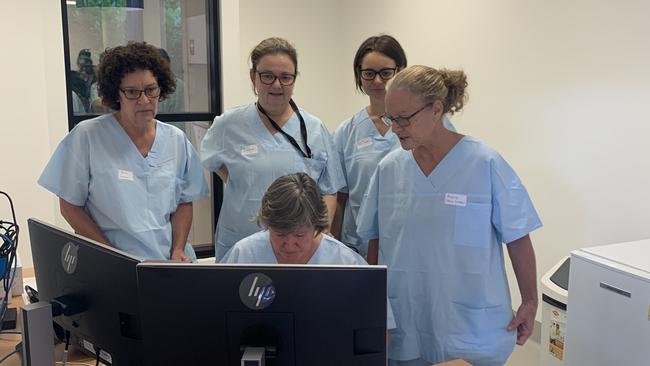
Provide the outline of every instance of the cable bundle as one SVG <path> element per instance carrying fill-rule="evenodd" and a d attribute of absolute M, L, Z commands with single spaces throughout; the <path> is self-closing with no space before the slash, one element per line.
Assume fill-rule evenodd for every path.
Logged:
<path fill-rule="evenodd" d="M 2 272 L 2 284 L 4 291 L 4 296 L 0 305 L 0 325 L 4 319 L 10 297 L 11 288 L 14 281 L 17 264 L 16 252 L 18 241 L 19 227 L 17 223 L 13 203 L 10 197 L 7 193 L 0 191 L 0 194 L 6 196 L 10 204 L 13 221 L 8 221 L 0 220 L 0 239 L 2 242 L 0 245 L 0 264 L 4 262 L 4 268 L 0 268 Z"/>

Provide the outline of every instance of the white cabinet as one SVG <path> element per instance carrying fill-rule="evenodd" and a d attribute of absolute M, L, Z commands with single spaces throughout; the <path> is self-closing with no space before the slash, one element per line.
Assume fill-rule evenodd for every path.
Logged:
<path fill-rule="evenodd" d="M 567 315 L 567 344 L 565 364 L 569 366 L 630 365 L 650 365 L 650 239 L 634 242 L 622 243 L 582 249 L 572 252 L 569 285 L 569 304 Z"/>

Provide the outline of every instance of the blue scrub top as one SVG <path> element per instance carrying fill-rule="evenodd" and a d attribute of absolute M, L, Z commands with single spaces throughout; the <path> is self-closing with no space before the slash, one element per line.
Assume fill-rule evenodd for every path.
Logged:
<path fill-rule="evenodd" d="M 395 150 L 383 159 L 372 177 L 358 216 L 358 234 L 365 239 L 379 239 L 380 263 L 388 265 L 388 293 L 397 321 L 388 357 L 395 360 L 409 360 L 421 358 L 433 363 L 460 358 L 477 365 L 502 365 L 511 353 L 516 339 L 516 332 L 508 332 L 506 328 L 513 315 L 501 243 L 509 243 L 524 236 L 542 225 L 525 188 L 514 171 L 498 153 L 472 137 L 465 136 L 453 147 L 429 176 L 424 176 L 411 151 Z"/>
<path fill-rule="evenodd" d="M 305 158 L 287 140 L 281 133 L 270 134 L 260 118 L 254 103 L 226 111 L 223 115 L 216 117 L 202 142 L 201 149 L 201 159 L 205 168 L 211 171 L 217 171 L 224 166 L 228 170 L 228 176 L 224 193 L 224 198 L 215 234 L 215 254 L 217 262 L 238 241 L 258 231 L 255 217 L 260 208 L 261 200 L 268 187 L 278 178 L 290 173 L 305 172 L 317 182 L 322 194 L 335 194 L 343 185 L 343 181 L 340 162 L 332 143 L 331 136 L 321 121 L 312 115 L 299 109 L 305 121 L 308 137 L 308 143 L 313 155 L 311 159 Z M 304 146 L 300 136 L 300 123 L 295 113 L 282 128 L 285 132 L 294 137 L 299 144 Z"/>
<path fill-rule="evenodd" d="M 268 230 L 264 230 L 251 235 L 241 240 L 235 244 L 221 260 L 221 263 L 268 264 L 278 264 L 277 259 L 273 251 Z M 367 265 L 367 262 L 358 254 L 337 240 L 327 235 L 323 235 L 319 247 L 306 264 L 315 265 Z M 389 301 L 387 304 L 387 329 L 393 329 L 396 327 L 392 309 Z"/>
<path fill-rule="evenodd" d="M 268 230 L 264 230 L 253 234 L 237 242 L 221 260 L 221 263 L 246 263 L 253 264 L 257 263 L 268 264 L 278 264 L 277 259 L 273 251 Z M 319 265 L 317 264 L 367 265 L 367 263 L 363 258 L 340 242 L 333 238 L 327 235 L 323 235 L 319 246 L 310 259 L 306 264 Z"/>
<path fill-rule="evenodd" d="M 345 206 L 341 236 L 341 241 L 350 246 L 356 247 L 363 256 L 367 258 L 367 241 L 360 238 L 357 234 L 356 220 L 362 199 L 371 177 L 381 159 L 390 152 L 400 147 L 399 140 L 390 128 L 383 137 L 369 115 L 365 107 L 339 126 L 334 134 L 334 144 L 338 153 L 343 171 L 345 185 L 339 192 L 348 193 L 348 199 Z M 443 121 L 444 126 L 451 131 L 457 131 L 452 123 L 445 117 Z"/>
<path fill-rule="evenodd" d="M 80 123 L 64 138 L 57 148 L 38 181 L 40 185 L 71 204 L 83 207 L 113 245 L 119 249 L 142 259 L 169 259 L 171 254 L 172 232 L 170 217 L 175 211 L 178 204 L 193 201 L 208 194 L 208 188 L 198 156 L 181 130 L 156 120 L 156 135 L 153 145 L 146 158 L 142 156 L 113 114 L 107 114 Z M 185 249 L 186 255 L 192 259 L 196 257 L 189 241 Z"/>

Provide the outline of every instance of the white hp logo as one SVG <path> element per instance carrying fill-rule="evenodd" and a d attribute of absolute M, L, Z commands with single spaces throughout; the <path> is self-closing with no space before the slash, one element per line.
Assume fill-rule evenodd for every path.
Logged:
<path fill-rule="evenodd" d="M 61 263 L 65 271 L 70 274 L 74 273 L 78 262 L 78 245 L 68 242 L 64 247 L 61 253 Z"/>
<path fill-rule="evenodd" d="M 260 310 L 266 308 L 274 301 L 276 293 L 271 279 L 266 275 L 259 273 L 248 274 L 242 281 L 239 290 L 240 298 L 244 304 L 251 309 L 256 310 Z"/>

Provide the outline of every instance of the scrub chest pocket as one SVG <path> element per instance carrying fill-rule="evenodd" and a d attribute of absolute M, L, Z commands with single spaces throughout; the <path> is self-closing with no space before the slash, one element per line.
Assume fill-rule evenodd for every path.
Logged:
<path fill-rule="evenodd" d="M 481 248 L 485 248 L 489 247 L 492 241 L 492 224 L 491 219 L 492 205 L 488 203 L 481 203 L 467 202 L 466 206 L 461 206 L 455 207 L 454 240 L 454 244 L 457 245 Z"/>
<path fill-rule="evenodd" d="M 175 212 L 180 192 L 177 190 L 181 183 L 174 173 L 174 162 L 172 158 L 170 160 L 163 162 L 152 168 L 146 178 L 149 201 L 149 205 L 153 208 L 154 212 L 158 212 L 166 214 Z"/>
<path fill-rule="evenodd" d="M 491 220 L 492 205 L 487 203 L 477 203 L 467 202 L 466 206 L 455 207 L 455 217 L 453 241 L 457 267 L 461 273 L 483 275 L 489 273 L 491 246 L 493 242 L 493 230 Z"/>

